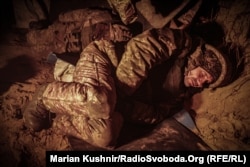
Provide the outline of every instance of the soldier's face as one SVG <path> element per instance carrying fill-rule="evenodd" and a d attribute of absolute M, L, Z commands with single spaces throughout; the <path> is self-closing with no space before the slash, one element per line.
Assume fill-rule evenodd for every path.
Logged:
<path fill-rule="evenodd" d="M 184 83 L 186 87 L 197 87 L 201 88 L 206 85 L 204 84 L 209 84 L 213 82 L 213 78 L 207 71 L 200 67 L 196 67 L 195 69 L 191 70 L 185 75 L 184 79 Z"/>

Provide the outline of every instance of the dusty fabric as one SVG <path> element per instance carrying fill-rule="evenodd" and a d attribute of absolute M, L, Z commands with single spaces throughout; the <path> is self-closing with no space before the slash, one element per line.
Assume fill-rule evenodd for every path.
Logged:
<path fill-rule="evenodd" d="M 102 10 L 92 9 L 87 8 L 85 9 L 81 9 L 73 10 L 69 12 L 62 13 L 58 16 L 58 20 L 56 21 L 46 29 L 40 30 L 33 30 L 27 33 L 27 40 L 29 44 L 34 46 L 38 50 L 46 48 L 56 53 L 75 52 L 79 53 L 94 39 L 92 38 L 94 31 L 95 25 L 99 23 L 110 23 L 112 20 L 111 14 L 106 10 Z M 106 31 L 109 32 L 109 30 Z"/>
<path fill-rule="evenodd" d="M 83 115 L 90 117 L 97 118 L 108 118 L 109 114 L 113 112 L 116 101 L 116 92 L 113 79 L 111 76 L 112 70 L 112 65 L 107 55 L 102 55 L 102 53 L 95 47 L 100 46 L 106 46 L 104 45 L 96 45 L 96 43 L 92 43 L 82 52 L 81 57 L 78 62 L 75 68 L 73 76 L 73 82 L 64 82 L 56 81 L 49 84 L 46 89 L 43 95 L 44 100 L 43 101 L 49 108 L 52 111 L 57 113 L 68 112 L 75 112 L 77 116 L 78 114 Z M 100 108 L 94 109 L 98 104 L 101 105 L 102 103 L 102 112 L 98 112 Z M 89 111 L 93 107 L 93 112 Z M 88 104 L 93 103 L 92 107 Z M 94 111 L 97 115 L 95 117 Z M 106 105 L 106 108 L 103 106 Z"/>
<path fill-rule="evenodd" d="M 184 32 L 177 30 L 159 30 L 153 29 L 136 37 L 129 42 L 123 55 L 122 60 L 118 63 L 112 43 L 105 40 L 97 41 L 93 42 L 84 49 L 79 60 L 74 69 L 72 82 L 66 82 L 56 81 L 49 84 L 43 95 L 43 101 L 50 111 L 60 114 L 71 116 L 65 122 L 69 122 L 66 128 L 62 124 L 61 129 L 73 129 L 66 133 L 72 132 L 73 136 L 79 137 L 92 143 L 96 144 L 89 132 L 84 132 L 84 127 L 90 127 L 82 124 L 88 124 L 88 119 L 99 120 L 105 120 L 112 119 L 111 115 L 116 110 L 122 113 L 128 120 L 140 123 L 155 124 L 177 111 L 179 107 L 176 108 L 177 103 L 181 103 L 183 99 L 179 99 L 173 95 L 163 101 L 159 101 L 163 94 L 154 93 L 150 95 L 150 93 L 156 86 L 149 85 L 150 89 L 143 86 L 141 90 L 135 94 L 133 98 L 136 101 L 126 101 L 126 99 L 118 98 L 123 102 L 116 105 L 117 100 L 115 84 L 112 78 L 116 75 L 116 80 L 121 83 L 124 78 L 136 79 L 140 83 L 136 86 L 130 85 L 121 91 L 130 92 L 130 89 L 136 91 L 146 78 L 149 72 L 154 67 L 162 63 L 171 57 L 171 55 L 175 55 L 174 59 L 180 58 L 181 61 L 185 54 L 190 48 L 190 43 L 189 38 Z M 145 74 L 143 80 L 136 75 L 126 76 L 122 75 L 124 71 L 128 72 L 134 68 L 133 74 L 138 74 L 137 70 Z M 177 71 L 171 69 L 169 73 L 178 74 L 183 73 L 183 67 L 184 63 L 169 64 L 171 66 L 180 66 Z M 63 66 L 58 65 L 55 67 L 66 67 L 64 71 L 62 68 L 55 69 L 60 76 L 55 78 L 62 78 L 65 71 L 69 68 L 59 61 Z M 128 67 L 124 65 L 126 59 L 132 61 Z M 145 89 L 146 98 L 139 93 Z M 181 76 L 173 82 L 182 82 Z M 117 68 L 116 73 L 112 73 L 112 68 Z M 137 59 L 133 59 L 135 52 L 138 56 Z M 175 40 L 179 37 L 184 40 Z M 168 72 L 162 69 L 163 74 Z M 94 126 L 94 129 L 98 130 L 98 127 Z M 142 98 L 135 98 L 140 95 Z M 136 60 L 140 63 L 132 62 Z M 173 79 L 169 76 L 168 80 Z M 133 66 L 137 63 L 137 67 Z M 147 48 L 148 52 L 144 49 Z"/>
<path fill-rule="evenodd" d="M 116 73 L 118 80 L 118 85 L 126 94 L 130 95 L 134 93 L 135 91 L 147 77 L 150 70 L 157 65 L 161 64 L 165 61 L 169 59 L 173 56 L 180 57 L 188 52 L 190 48 L 190 40 L 188 36 L 183 31 L 175 30 L 171 30 L 166 28 L 164 33 L 156 30 L 157 29 L 148 30 L 129 41 L 129 42 L 116 71 Z"/>
<path fill-rule="evenodd" d="M 84 49 L 77 64 L 74 68 L 71 65 L 72 77 L 70 77 L 70 73 L 64 73 L 65 71 L 62 67 L 70 67 L 61 61 L 57 62 L 57 66 L 62 68 L 55 69 L 57 75 L 60 73 L 59 77 L 55 76 L 58 80 L 49 84 L 43 94 L 43 102 L 48 109 L 52 112 L 63 116 L 55 122 L 55 126 L 68 135 L 71 135 L 82 139 L 92 144 L 102 147 L 107 147 L 112 145 L 118 136 L 122 123 L 122 118 L 118 114 L 114 114 L 114 109 L 116 102 L 116 90 L 112 76 L 112 70 L 113 66 L 111 61 L 112 57 L 108 57 L 110 52 L 105 50 L 111 50 L 114 48 L 107 46 L 111 44 L 107 41 L 101 40 L 92 43 Z M 62 82 L 65 78 L 67 82 Z M 102 51 L 105 51 L 104 55 Z M 68 76 L 62 76 L 66 74 Z"/>
<path fill-rule="evenodd" d="M 138 17 L 137 14 L 136 9 L 134 5 L 131 0 L 108 0 L 108 2 L 110 6 L 114 11 L 115 12 L 117 12 L 120 17 L 122 21 L 125 25 L 133 23 L 137 18 Z"/>
<path fill-rule="evenodd" d="M 190 38 L 183 31 L 177 30 L 172 30 L 167 28 L 165 29 L 151 29 L 131 39 L 127 44 L 126 49 L 118 66 L 116 71 L 117 85 L 123 97 L 118 102 L 118 107 L 120 111 L 122 111 L 125 118 L 130 121 L 142 124 L 155 124 L 160 122 L 167 117 L 169 117 L 179 110 L 181 109 L 184 96 L 186 90 L 183 86 L 183 78 L 185 61 L 187 54 L 190 49 Z"/>
<path fill-rule="evenodd" d="M 59 59 L 57 59 L 53 72 L 54 79 L 58 81 L 68 82 L 72 82 L 73 80 L 73 75 L 75 68 L 75 66 L 63 60 Z"/>

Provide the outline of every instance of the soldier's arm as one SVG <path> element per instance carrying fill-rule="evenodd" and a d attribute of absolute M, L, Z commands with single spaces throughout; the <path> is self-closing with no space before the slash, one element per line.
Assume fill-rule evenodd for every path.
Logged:
<path fill-rule="evenodd" d="M 133 38 L 129 41 L 127 45 L 124 53 L 118 66 L 116 71 L 117 83 L 118 87 L 127 95 L 132 95 L 137 89 L 141 84 L 148 76 L 149 71 L 156 66 L 167 60 L 171 57 L 176 56 L 180 57 L 184 56 L 187 50 L 189 50 L 190 44 L 190 40 L 188 35 L 184 32 L 180 30 L 174 30 L 166 28 L 167 29 L 153 29 L 146 31 L 138 36 Z"/>

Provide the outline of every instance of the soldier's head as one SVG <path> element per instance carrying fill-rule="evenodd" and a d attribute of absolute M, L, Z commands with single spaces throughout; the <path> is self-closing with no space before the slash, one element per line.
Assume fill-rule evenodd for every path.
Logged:
<path fill-rule="evenodd" d="M 214 47 L 208 44 L 204 44 L 199 46 L 189 58 L 187 67 L 185 71 L 184 83 L 186 87 L 197 87 L 201 88 L 205 87 L 216 88 L 225 85 L 225 83 L 230 72 L 229 65 L 229 63 L 225 56 L 217 49 Z"/>

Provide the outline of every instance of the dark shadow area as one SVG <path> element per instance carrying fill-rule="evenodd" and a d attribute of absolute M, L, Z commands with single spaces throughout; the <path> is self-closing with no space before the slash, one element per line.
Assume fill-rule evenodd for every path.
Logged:
<path fill-rule="evenodd" d="M 214 22 L 206 22 L 208 23 L 203 23 L 197 24 L 191 27 L 190 32 L 191 35 L 198 36 L 205 40 L 208 43 L 214 46 L 219 47 L 222 45 L 223 45 L 225 35 L 223 29 L 218 23 Z"/>
<path fill-rule="evenodd" d="M 203 0 L 200 8 L 197 13 L 195 19 L 194 17 L 194 22 L 199 22 L 203 20 L 200 18 L 206 18 L 210 20 L 210 21 L 214 19 L 214 18 L 217 14 L 219 10 L 219 4 L 218 6 L 219 1 L 217 0 Z"/>
<path fill-rule="evenodd" d="M 133 36 L 135 36 L 143 32 L 143 24 L 137 21 L 131 24 L 127 25 L 129 29 L 130 29 L 133 34 Z"/>
<path fill-rule="evenodd" d="M 13 25 L 15 25 L 15 17 L 13 8 L 13 4 L 12 1 L 6 0 L 1 0 L 0 3 L 0 21 L 1 19 L 0 26 L 0 43 L 4 43 L 6 40 L 6 35 L 9 31 L 9 30 L 13 28 Z"/>
<path fill-rule="evenodd" d="M 76 65 L 78 60 L 79 60 L 80 56 L 80 53 L 64 53 L 60 54 L 56 54 L 56 57 L 69 63 L 73 65 Z"/>
<path fill-rule="evenodd" d="M 183 3 L 183 0 L 179 0 L 171 1 L 171 3 L 167 2 L 168 1 L 151 0 L 151 4 L 155 7 L 156 13 L 161 14 L 163 15 L 161 16 L 167 16 L 174 10 Z M 216 13 L 218 10 L 218 1 L 216 0 L 203 0 L 200 8 L 198 11 L 197 16 L 213 17 Z M 198 2 L 198 0 L 192 0 L 176 15 L 176 19 L 177 18 L 186 12 Z M 210 14 L 213 13 L 212 15 Z M 197 19 L 199 18 L 194 18 Z"/>
<path fill-rule="evenodd" d="M 5 45 L 10 45 L 14 46 L 12 45 L 21 46 L 25 46 L 27 45 L 26 40 L 26 35 L 28 31 L 28 29 L 16 28 L 11 28 L 7 30 L 1 35 L 0 42 L 0 44 Z"/>
<path fill-rule="evenodd" d="M 0 18 L 1 22 L 0 25 L 1 25 L 0 29 L 1 27 L 0 36 L 1 38 L 1 35 L 5 33 L 5 31 L 6 31 L 11 28 L 12 25 L 15 24 L 15 19 L 13 7 L 12 1 L 6 0 L 1 0 L 0 5 Z"/>
<path fill-rule="evenodd" d="M 28 11 L 34 15 L 32 16 L 35 16 L 37 20 L 40 20 L 38 21 L 31 21 L 29 25 L 30 28 L 33 29 L 40 29 L 47 28 L 49 24 L 50 26 L 49 15 L 49 11 L 44 0 L 37 0 L 38 5 L 39 5 L 42 12 L 45 18 L 46 19 L 40 19 L 39 15 L 36 10 L 33 2 L 31 1 L 24 0 L 25 6 L 26 6 Z"/>
<path fill-rule="evenodd" d="M 156 13 L 159 14 L 159 13 L 163 15 L 163 16 L 167 16 L 168 15 L 182 3 L 182 0 L 177 0 L 173 1 L 170 3 L 166 2 L 168 1 L 163 1 L 151 0 L 151 4 L 155 7 Z"/>
<path fill-rule="evenodd" d="M 1 78 L 0 81 L 1 85 L 0 90 L 0 94 L 6 92 L 13 83 L 18 82 L 23 83 L 21 82 L 26 82 L 26 80 L 35 76 L 37 72 L 37 70 L 34 63 L 34 60 L 25 55 L 21 55 L 12 59 L 10 59 L 5 67 L 0 69 L 0 74 Z"/>

